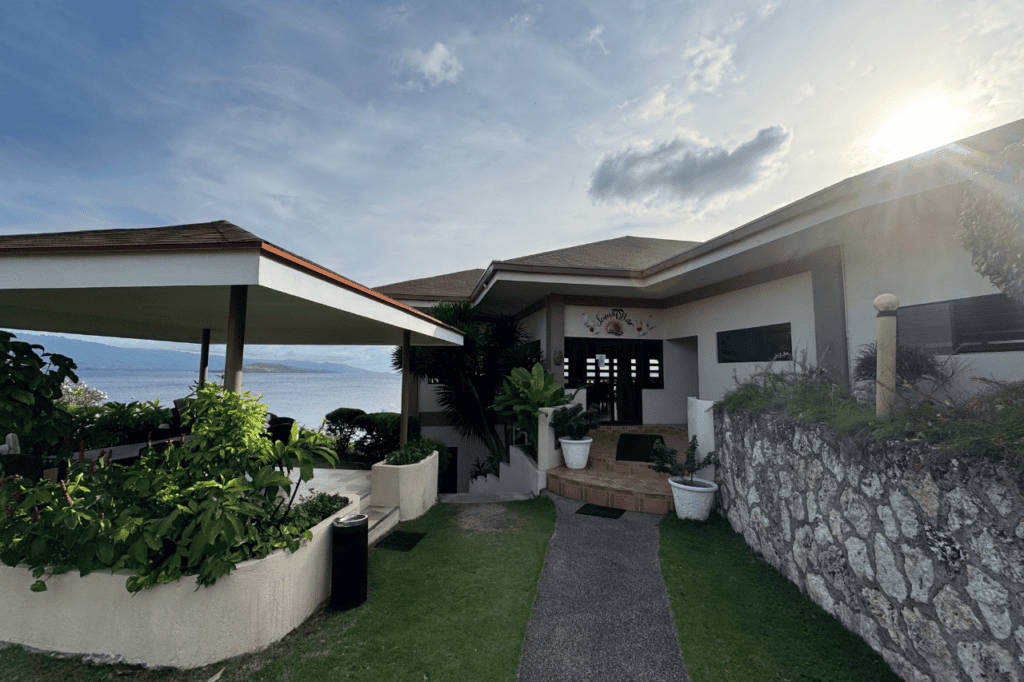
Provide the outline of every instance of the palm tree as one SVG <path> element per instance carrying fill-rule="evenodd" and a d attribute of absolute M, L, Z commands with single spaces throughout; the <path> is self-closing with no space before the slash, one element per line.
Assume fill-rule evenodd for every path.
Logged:
<path fill-rule="evenodd" d="M 438 400 L 449 422 L 460 435 L 478 437 L 485 445 L 496 470 L 498 461 L 507 461 L 507 440 L 498 434 L 498 417 L 492 406 L 502 384 L 514 367 L 530 367 L 540 359 L 539 352 L 527 340 L 527 335 L 512 316 L 489 316 L 482 314 L 466 302 L 438 304 L 427 311 L 433 317 L 463 332 L 465 336 L 461 347 L 415 347 L 410 349 L 410 373 L 414 378 L 435 380 L 439 383 Z M 393 355 L 393 367 L 399 371 L 402 366 L 402 350 L 398 347 Z"/>

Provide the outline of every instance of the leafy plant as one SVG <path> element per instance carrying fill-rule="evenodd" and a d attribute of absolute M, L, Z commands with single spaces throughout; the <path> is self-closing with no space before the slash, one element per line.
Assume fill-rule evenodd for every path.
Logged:
<path fill-rule="evenodd" d="M 492 458 L 489 457 L 484 459 L 478 458 L 471 464 L 470 475 L 470 479 L 474 480 L 477 478 L 485 478 L 489 475 L 500 476 L 500 463 Z"/>
<path fill-rule="evenodd" d="M 84 441 L 87 449 L 92 449 L 146 441 L 149 432 L 156 430 L 162 423 L 170 423 L 173 419 L 172 410 L 159 406 L 159 399 L 149 402 L 136 402 L 128 403 L 110 402 L 100 406 L 73 406 L 69 405 L 66 409 L 71 416 L 71 430 L 70 441 L 72 448 Z"/>
<path fill-rule="evenodd" d="M 387 455 L 386 463 L 392 465 L 398 465 L 415 464 L 430 456 L 436 449 L 439 454 L 439 468 L 446 466 L 451 455 L 446 445 L 440 441 L 433 439 L 421 438 L 407 442 L 406 446 Z"/>
<path fill-rule="evenodd" d="M 397 413 L 386 413 L 382 412 L 366 414 L 358 417 L 352 423 L 366 434 L 358 441 L 357 448 L 365 458 L 375 462 L 380 460 L 400 447 L 400 431 L 401 415 Z M 421 429 L 420 421 L 417 416 L 410 415 L 408 419 L 409 442 L 419 437 Z"/>
<path fill-rule="evenodd" d="M 410 371 L 415 378 L 436 381 L 439 385 L 438 400 L 447 419 L 460 435 L 476 437 L 483 442 L 494 462 L 493 467 L 497 471 L 498 462 L 508 460 L 507 440 L 499 434 L 497 415 L 493 408 L 496 396 L 505 379 L 514 367 L 529 367 L 540 360 L 539 351 L 534 349 L 518 322 L 510 316 L 487 316 L 466 302 L 439 304 L 426 311 L 432 316 L 464 333 L 463 345 L 456 347 L 413 347 L 410 354 Z M 397 348 L 391 365 L 398 371 L 402 366 L 402 350 Z"/>
<path fill-rule="evenodd" d="M 536 362 L 530 371 L 520 368 L 513 368 L 503 384 L 494 404 L 499 415 L 513 421 L 515 426 L 527 434 L 529 448 L 536 454 L 538 438 L 538 424 L 537 420 L 541 407 L 551 407 L 568 404 L 579 390 L 570 395 L 566 395 L 565 390 L 552 373 L 546 371 L 541 363 Z"/>
<path fill-rule="evenodd" d="M 356 408 L 343 408 L 334 410 L 325 416 L 325 422 L 327 433 L 335 438 L 335 449 L 340 457 L 346 455 L 351 444 L 361 430 L 354 424 L 357 418 L 366 414 L 363 410 Z"/>
<path fill-rule="evenodd" d="M 555 431 L 556 437 L 574 440 L 581 440 L 585 439 L 589 430 L 599 427 L 599 411 L 595 408 L 584 410 L 583 406 L 577 403 L 569 407 L 563 407 L 553 411 L 551 424 Z"/>
<path fill-rule="evenodd" d="M 295 505 L 292 510 L 292 518 L 295 526 L 304 531 L 309 529 L 338 512 L 349 504 L 349 498 L 338 494 L 331 494 L 319 492 Z"/>
<path fill-rule="evenodd" d="M 197 397 L 184 409 L 183 420 L 192 425 L 193 440 L 161 452 L 148 448 L 137 463 L 127 467 L 109 464 L 109 459 L 71 464 L 66 484 L 44 479 L 34 484 L 22 478 L 6 479 L 0 493 L 5 515 L 0 521 L 0 561 L 8 565 L 28 564 L 34 575 L 33 591 L 46 590 L 44 576 L 77 569 L 84 575 L 96 570 L 128 570 L 134 573 L 125 583 L 131 593 L 195 574 L 199 586 L 211 585 L 245 559 L 263 557 L 278 548 L 298 549 L 302 537 L 310 537 L 291 514 L 298 486 L 293 490 L 288 474 L 291 462 L 298 462 L 301 481 L 312 479 L 314 456 L 334 461 L 334 453 L 325 446 L 326 437 L 312 432 L 299 433 L 298 424 L 294 425 L 289 443 L 273 442 L 263 436 L 263 419 L 267 408 L 247 393 L 238 395 L 211 383 L 197 389 Z"/>
<path fill-rule="evenodd" d="M 688 477 L 687 484 L 692 486 L 694 473 L 705 467 L 719 464 L 719 458 L 714 451 L 709 452 L 700 462 L 697 461 L 696 454 L 698 445 L 697 436 L 692 436 L 686 452 L 686 456 L 683 462 L 678 461 L 678 450 L 669 447 L 661 440 L 656 442 L 653 449 L 652 466 L 653 470 L 660 473 L 669 473 L 671 477 L 677 478 Z"/>
<path fill-rule="evenodd" d="M 896 402 L 905 407 L 912 407 L 924 402 L 945 403 L 948 399 L 951 403 L 953 384 L 966 368 L 967 364 L 961 357 L 951 356 L 941 360 L 916 347 L 910 346 L 896 346 Z M 854 365 L 853 380 L 875 388 L 877 353 L 875 343 L 860 345 Z M 873 390 L 862 390 L 864 401 L 873 403 Z"/>
<path fill-rule="evenodd" d="M 67 378 L 77 382 L 78 378 L 73 371 L 77 365 L 69 358 L 60 354 L 36 353 L 36 349 L 43 351 L 43 346 L 16 341 L 13 333 L 0 330 L 0 438 L 12 432 L 18 435 L 24 453 L 39 457 L 56 456 L 61 452 L 61 441 L 69 435 L 71 418 L 58 402 L 62 396 L 62 385 Z"/>
<path fill-rule="evenodd" d="M 988 278 L 1001 292 L 1024 304 L 1024 141 L 1018 141 L 1007 146 L 997 155 L 993 166 L 977 173 L 970 183 L 966 183 L 960 209 L 961 243 L 970 256 L 977 273 Z"/>

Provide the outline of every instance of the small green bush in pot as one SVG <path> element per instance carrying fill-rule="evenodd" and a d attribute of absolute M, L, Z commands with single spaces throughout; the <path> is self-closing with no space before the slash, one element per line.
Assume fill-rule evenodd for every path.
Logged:
<path fill-rule="evenodd" d="M 445 444 L 439 440 L 427 438 L 422 438 L 409 441 L 405 447 L 388 454 L 385 460 L 388 465 L 398 465 L 415 464 L 427 458 L 436 450 L 439 455 L 439 468 L 443 469 L 447 464 L 451 456 L 450 452 Z"/>
<path fill-rule="evenodd" d="M 715 452 L 709 452 L 701 462 L 697 462 L 696 455 L 698 444 L 697 437 L 693 436 L 690 441 L 686 453 L 686 457 L 683 462 L 677 461 L 678 452 L 675 448 L 670 448 L 662 441 L 655 442 L 652 460 L 652 470 L 661 473 L 668 473 L 673 477 L 681 480 L 687 476 L 686 485 L 694 485 L 694 474 L 699 470 L 708 466 L 719 464 L 719 458 Z"/>
<path fill-rule="evenodd" d="M 538 417 L 541 407 L 555 407 L 569 403 L 577 393 L 566 394 L 564 387 L 558 383 L 553 374 L 545 370 L 538 361 L 529 372 L 522 368 L 514 368 L 503 384 L 495 402 L 495 407 L 500 415 L 510 421 L 527 434 L 528 444 L 527 450 L 535 456 L 538 438 Z"/>
<path fill-rule="evenodd" d="M 579 404 L 575 404 L 569 407 L 565 407 L 555 410 L 552 415 L 551 424 L 555 431 L 556 437 L 579 441 L 586 439 L 589 431 L 599 427 L 599 414 L 596 408 L 585 409 Z"/>

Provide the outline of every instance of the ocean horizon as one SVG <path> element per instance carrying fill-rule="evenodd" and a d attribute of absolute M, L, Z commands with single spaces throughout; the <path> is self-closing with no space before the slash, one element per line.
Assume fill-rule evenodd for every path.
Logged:
<path fill-rule="evenodd" d="M 369 412 L 399 412 L 401 403 L 401 376 L 385 373 L 350 375 L 335 373 L 250 373 L 243 375 L 242 391 L 264 396 L 259 402 L 268 405 L 269 411 L 278 416 L 295 418 L 305 428 L 318 429 L 325 415 L 340 407 L 357 408 Z M 173 406 L 173 400 L 189 395 L 198 381 L 198 371 L 172 370 L 76 370 L 79 381 L 106 394 L 108 400 L 125 403 L 159 400 L 160 406 Z M 222 383 L 223 379 L 216 371 L 210 371 L 210 381 Z"/>

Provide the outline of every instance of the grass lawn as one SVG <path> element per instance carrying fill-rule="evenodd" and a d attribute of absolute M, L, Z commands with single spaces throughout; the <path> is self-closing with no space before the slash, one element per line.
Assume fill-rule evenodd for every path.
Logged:
<path fill-rule="evenodd" d="M 28 652 L 17 646 L 0 649 L 0 680 L 22 682 L 125 680 L 162 680 L 178 682 L 205 682 L 224 668 L 219 682 L 277 680 L 321 682 L 338 680 L 407 681 L 515 680 L 523 644 L 548 543 L 554 529 L 555 508 L 551 500 L 541 497 L 526 501 L 505 503 L 509 527 L 491 531 L 486 523 L 464 529 L 460 514 L 470 506 L 438 504 L 420 519 L 399 526 L 405 530 L 428 533 L 409 554 L 371 548 L 369 558 L 369 598 L 361 607 L 336 614 L 318 612 L 287 638 L 263 651 L 192 671 L 150 670 L 125 665 L 95 665 Z"/>
<path fill-rule="evenodd" d="M 824 611 L 754 552 L 720 515 L 714 513 L 707 522 L 682 521 L 670 513 L 660 524 L 660 559 L 683 654 L 693 682 L 741 682 L 799 681 L 833 682 L 900 682 L 886 662 L 859 637 L 847 631 L 838 620 Z"/>

